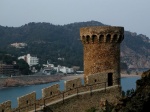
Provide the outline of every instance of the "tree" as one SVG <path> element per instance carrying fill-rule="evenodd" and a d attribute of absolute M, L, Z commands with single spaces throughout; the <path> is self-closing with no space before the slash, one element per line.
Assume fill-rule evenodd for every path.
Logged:
<path fill-rule="evenodd" d="M 22 59 L 21 59 L 17 61 L 17 65 L 15 65 L 19 67 L 18 68 L 21 73 L 21 74 L 25 75 L 29 75 L 31 72 L 29 68 L 29 66 L 27 62 Z"/>

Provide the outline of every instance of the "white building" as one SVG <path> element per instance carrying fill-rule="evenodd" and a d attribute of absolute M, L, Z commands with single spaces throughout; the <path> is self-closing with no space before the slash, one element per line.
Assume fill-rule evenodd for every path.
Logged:
<path fill-rule="evenodd" d="M 27 44 L 25 43 L 13 43 L 10 45 L 16 48 L 23 48 L 27 46 Z"/>
<path fill-rule="evenodd" d="M 23 59 L 27 62 L 29 66 L 37 65 L 39 61 L 40 60 L 36 57 L 29 56 L 31 55 L 29 54 L 26 55 L 18 57 L 18 59 Z"/>
<path fill-rule="evenodd" d="M 53 68 L 58 72 L 67 73 L 65 74 L 72 73 L 74 72 L 73 68 L 69 68 L 64 66 L 59 66 L 59 65 L 56 67 Z"/>

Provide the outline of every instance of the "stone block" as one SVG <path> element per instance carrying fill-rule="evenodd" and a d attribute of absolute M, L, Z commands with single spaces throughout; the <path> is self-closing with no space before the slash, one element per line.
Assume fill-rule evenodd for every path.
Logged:
<path fill-rule="evenodd" d="M 56 85 L 53 85 L 49 87 L 42 89 L 42 96 L 43 98 L 50 97 L 56 95 L 58 95 L 60 93 L 60 89 L 59 84 L 54 84 Z"/>
<path fill-rule="evenodd" d="M 81 80 L 82 79 L 78 78 L 76 79 L 65 81 L 65 90 L 67 91 L 73 89 L 74 89 L 81 86 L 82 84 Z"/>
<path fill-rule="evenodd" d="M 22 108 L 21 107 L 29 106 L 35 103 L 36 101 L 36 93 L 34 92 L 27 94 L 23 96 L 17 98 L 18 102 L 18 107 Z"/>
<path fill-rule="evenodd" d="M 11 112 L 11 101 L 7 101 L 2 103 L 0 105 L 0 112 Z"/>

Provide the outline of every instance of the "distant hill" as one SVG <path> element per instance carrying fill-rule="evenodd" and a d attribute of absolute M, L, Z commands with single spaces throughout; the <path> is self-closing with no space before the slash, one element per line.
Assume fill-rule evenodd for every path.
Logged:
<path fill-rule="evenodd" d="M 10 53 L 16 56 L 20 56 L 29 53 L 34 56 L 36 56 L 40 59 L 40 63 L 46 63 L 47 60 L 49 60 L 56 65 L 60 64 L 61 65 L 65 65 L 70 67 L 73 66 L 79 66 L 83 69 L 83 50 L 79 35 L 80 31 L 78 30 L 82 27 L 91 26 L 102 26 L 106 25 L 96 21 L 89 21 L 85 22 L 82 22 L 74 23 L 63 25 L 55 25 L 48 23 L 34 23 L 34 22 L 26 24 L 20 27 L 8 27 L 0 26 L 0 50 L 4 52 L 4 48 L 8 53 Z M 125 63 L 127 63 L 128 67 L 139 68 L 149 68 L 150 66 L 150 39 L 144 35 L 142 34 L 138 35 L 135 33 L 127 31 L 125 31 L 125 38 L 123 42 L 121 44 L 121 61 Z M 15 43 L 17 42 L 26 43 L 27 45 L 26 47 L 22 48 L 16 48 L 11 46 L 10 44 Z M 64 58 L 64 60 L 58 60 L 58 58 Z"/>

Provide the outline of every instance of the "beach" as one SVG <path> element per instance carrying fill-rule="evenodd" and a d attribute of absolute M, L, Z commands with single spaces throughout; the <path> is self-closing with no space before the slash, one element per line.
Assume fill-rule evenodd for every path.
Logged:
<path fill-rule="evenodd" d="M 12 87 L 19 86 L 33 85 L 38 84 L 43 84 L 51 82 L 53 82 L 61 80 L 70 80 L 78 78 L 84 78 L 84 74 L 72 74 L 68 75 L 63 75 L 59 76 L 61 75 L 52 76 L 48 75 L 42 76 L 22 76 L 18 77 L 2 78 L 0 80 L 0 88 Z M 121 73 L 121 77 L 141 77 L 141 74 L 135 75 L 137 74 L 129 74 Z"/>
<path fill-rule="evenodd" d="M 60 79 L 64 80 L 69 80 L 79 78 L 84 78 L 84 74 L 78 74 L 76 75 L 71 75 L 65 76 Z M 135 75 L 137 74 L 129 74 L 121 73 L 121 77 L 141 77 L 141 74 Z"/>

